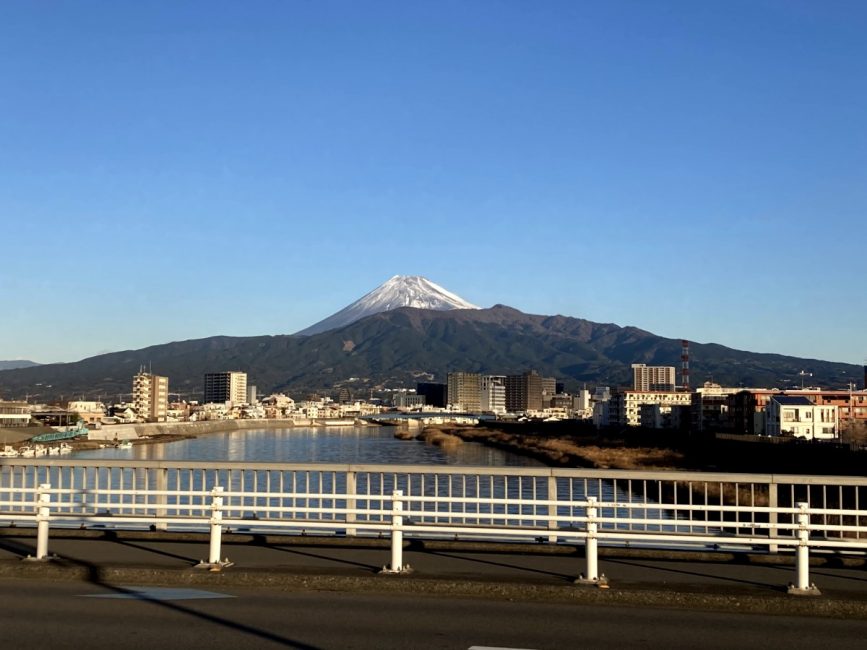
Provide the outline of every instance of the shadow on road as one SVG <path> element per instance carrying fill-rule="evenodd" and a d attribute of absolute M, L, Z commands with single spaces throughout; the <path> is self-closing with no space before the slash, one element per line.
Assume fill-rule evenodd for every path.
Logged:
<path fill-rule="evenodd" d="M 269 641 L 282 646 L 299 650 L 322 650 L 318 646 L 314 646 L 258 628 L 212 615 L 171 601 L 150 597 L 146 593 L 111 584 L 103 578 L 101 568 L 94 563 L 69 557 L 64 557 L 55 561 L 71 566 L 76 566 L 85 570 L 87 582 L 113 593 L 128 596 L 180 614 L 196 618 L 209 623 L 243 633 L 261 640 Z M 27 544 L 0 539 L 0 549 L 26 557 L 34 552 L 34 548 Z M 114 540 L 114 542 L 137 548 L 143 548 L 138 545 Z M 189 559 L 171 554 L 162 553 L 188 562 Z"/>
<path fill-rule="evenodd" d="M 378 572 L 382 566 L 368 564 L 349 560 L 345 560 L 306 551 L 301 551 L 297 549 L 283 546 L 268 546 L 269 549 L 276 550 L 295 555 L 327 560 L 336 563 L 349 565 L 369 570 L 372 572 Z"/>
<path fill-rule="evenodd" d="M 691 571 L 658 565 L 651 562 L 640 562 L 609 558 L 605 559 L 606 564 L 612 564 L 626 566 L 630 566 L 638 568 L 696 577 L 705 580 L 709 579 L 758 587 L 764 590 L 779 592 L 786 592 L 786 587 L 782 584 L 778 585 L 732 577 L 722 576 L 708 572 L 704 573 L 697 571 Z"/>
<path fill-rule="evenodd" d="M 556 572 L 531 568 L 515 564 L 510 564 L 503 562 L 497 562 L 476 557 L 468 557 L 461 555 L 439 551 L 428 550 L 422 552 L 426 554 L 437 557 L 444 557 L 474 563 L 505 568 L 521 570 L 526 572 L 550 576 L 570 582 L 574 581 L 579 571 L 576 564 L 576 573 L 572 575 L 568 575 Z"/>

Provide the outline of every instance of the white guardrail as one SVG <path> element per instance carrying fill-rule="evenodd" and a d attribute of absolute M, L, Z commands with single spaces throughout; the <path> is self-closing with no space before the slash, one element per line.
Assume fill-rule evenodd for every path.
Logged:
<path fill-rule="evenodd" d="M 403 537 L 482 539 L 497 541 L 533 541 L 585 545 L 587 561 L 583 582 L 599 583 L 597 552 L 599 544 L 668 548 L 685 547 L 712 550 L 795 551 L 797 572 L 793 593 L 811 593 L 807 566 L 810 549 L 839 553 L 867 552 L 867 478 L 744 474 L 532 468 L 206 462 L 1 459 L 0 464 L 0 523 L 37 525 L 37 560 L 48 556 L 48 528 L 67 526 L 211 531 L 209 566 L 219 567 L 222 531 L 235 531 L 390 536 L 393 545 L 388 572 L 403 572 Z"/>

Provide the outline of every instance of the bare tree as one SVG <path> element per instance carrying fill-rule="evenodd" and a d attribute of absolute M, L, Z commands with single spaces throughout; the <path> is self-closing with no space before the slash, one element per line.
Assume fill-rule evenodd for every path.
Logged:
<path fill-rule="evenodd" d="M 843 442 L 857 449 L 867 447 L 867 421 L 863 420 L 850 420 L 842 427 L 841 434 L 841 438 Z"/>

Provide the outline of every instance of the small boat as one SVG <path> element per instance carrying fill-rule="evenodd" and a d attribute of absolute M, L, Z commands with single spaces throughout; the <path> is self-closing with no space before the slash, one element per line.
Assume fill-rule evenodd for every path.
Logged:
<path fill-rule="evenodd" d="M 120 449 L 131 449 L 133 445 L 132 446 L 132 442 L 128 440 L 125 440 L 118 443 L 117 448 Z"/>
<path fill-rule="evenodd" d="M 0 457 L 16 457 L 19 455 L 16 449 L 10 445 L 4 445 L 3 449 L 0 449 Z"/>
<path fill-rule="evenodd" d="M 32 447 L 24 445 L 20 449 L 18 454 L 22 457 L 34 457 L 36 454 L 36 450 Z"/>
<path fill-rule="evenodd" d="M 69 444 L 65 442 L 63 442 L 59 445 L 58 449 L 60 454 L 64 454 L 73 452 L 73 447 Z"/>

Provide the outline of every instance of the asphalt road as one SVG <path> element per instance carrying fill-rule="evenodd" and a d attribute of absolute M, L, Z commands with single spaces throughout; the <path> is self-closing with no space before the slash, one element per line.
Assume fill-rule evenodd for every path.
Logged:
<path fill-rule="evenodd" d="M 577 648 L 788 648 L 863 648 L 867 637 L 867 621 L 643 608 L 439 598 L 423 596 L 325 592 L 300 592 L 229 587 L 214 589 L 184 588 L 161 592 L 159 588 L 5 579 L 0 580 L 0 637 L 7 648 L 209 648 L 214 650 L 247 648 L 348 649 L 465 649 L 479 647 L 552 649 Z M 213 597 L 184 598 L 209 594 Z"/>

